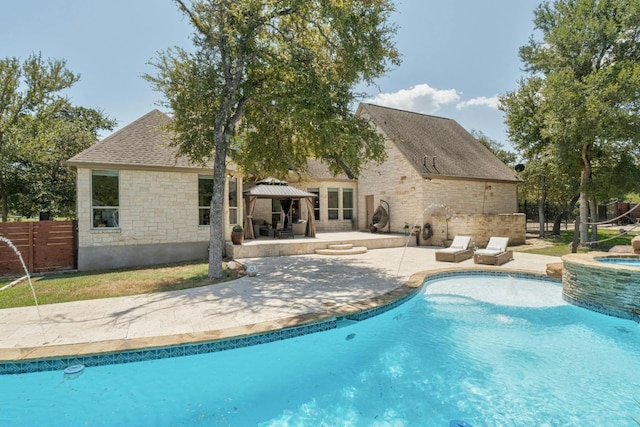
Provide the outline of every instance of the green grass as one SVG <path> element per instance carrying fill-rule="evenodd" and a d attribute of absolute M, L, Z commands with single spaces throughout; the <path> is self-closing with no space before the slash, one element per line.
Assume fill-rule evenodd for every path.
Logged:
<path fill-rule="evenodd" d="M 609 251 L 612 247 L 620 245 L 631 245 L 631 239 L 639 233 L 632 233 L 622 234 L 616 229 L 599 229 L 598 234 L 598 243 L 590 247 L 582 247 L 578 246 L 578 253 L 584 253 L 592 251 L 600 251 L 605 252 Z M 555 256 L 560 256 L 571 253 L 574 231 L 561 231 L 560 236 L 553 236 L 545 237 L 544 240 L 552 245 L 548 247 L 526 250 L 522 252 L 544 255 Z"/>
<path fill-rule="evenodd" d="M 238 272 L 223 265 L 225 277 L 217 282 L 207 279 L 208 263 L 190 263 L 177 265 L 168 265 L 144 268 L 84 273 L 52 274 L 32 278 L 39 305 L 65 302 L 133 295 L 192 288 L 232 280 L 238 277 Z M 35 305 L 28 282 L 24 281 L 14 287 L 0 292 L 0 309 Z M 563 231 L 560 236 L 551 236 L 544 239 L 551 245 L 544 248 L 527 250 L 523 252 L 545 255 L 560 256 L 571 253 L 573 231 Z M 613 238 L 590 248 L 579 248 L 578 252 L 586 252 L 594 250 L 605 251 L 616 245 L 629 245 L 634 234 L 621 235 L 618 230 L 607 229 L 598 231 L 598 241 Z M 0 282 L 0 288 L 10 283 L 12 279 L 2 278 Z"/>
<path fill-rule="evenodd" d="M 107 298 L 176 290 L 191 288 L 232 280 L 238 277 L 238 271 L 226 268 L 226 262 L 223 266 L 225 275 L 223 279 L 214 281 L 207 278 L 208 268 L 208 263 L 192 263 L 188 264 L 156 266 L 151 268 L 145 268 L 84 273 L 52 274 L 32 278 L 32 283 L 34 287 L 39 305 L 94 299 Z M 0 309 L 35 305 L 32 293 L 28 281 L 24 280 L 15 286 L 0 292 Z M 1 288 L 12 281 L 4 278 L 0 283 Z"/>

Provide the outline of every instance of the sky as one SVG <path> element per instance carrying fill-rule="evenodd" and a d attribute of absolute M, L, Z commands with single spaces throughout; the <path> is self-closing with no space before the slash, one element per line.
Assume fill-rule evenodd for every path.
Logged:
<path fill-rule="evenodd" d="M 395 43 L 402 56 L 402 63 L 376 82 L 376 86 L 365 88 L 370 95 L 368 102 L 390 107 L 454 119 L 468 131 L 477 131 L 510 149 L 503 113 L 497 109 L 497 97 L 515 89 L 523 73 L 517 50 L 534 34 L 533 11 L 542 0 L 395 0 L 396 10 L 391 19 L 398 27 Z M 0 58 L 13 57 L 25 59 L 33 53 L 39 53 L 45 58 L 64 59 L 69 70 L 80 75 L 80 81 L 65 93 L 75 105 L 97 109 L 118 122 L 117 130 L 156 108 L 168 112 L 157 103 L 163 99 L 141 76 L 146 73 L 156 74 L 155 68 L 149 64 L 159 52 L 176 45 L 190 50 L 192 28 L 172 0 L 0 0 Z"/>

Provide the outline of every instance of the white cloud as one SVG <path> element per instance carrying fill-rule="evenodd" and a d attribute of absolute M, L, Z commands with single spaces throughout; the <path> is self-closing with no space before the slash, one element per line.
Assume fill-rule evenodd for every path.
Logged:
<path fill-rule="evenodd" d="M 367 100 L 369 103 L 381 105 L 386 107 L 395 108 L 426 114 L 431 114 L 436 112 L 444 105 L 455 103 L 460 100 L 460 93 L 454 89 L 442 90 L 432 88 L 427 84 L 419 84 L 407 90 L 403 89 L 392 93 L 382 93 L 371 99 Z"/>
<path fill-rule="evenodd" d="M 496 96 L 490 97 L 486 97 L 482 96 L 458 103 L 456 106 L 456 109 L 459 110 L 470 107 L 485 106 L 494 109 L 498 109 L 499 98 Z"/>

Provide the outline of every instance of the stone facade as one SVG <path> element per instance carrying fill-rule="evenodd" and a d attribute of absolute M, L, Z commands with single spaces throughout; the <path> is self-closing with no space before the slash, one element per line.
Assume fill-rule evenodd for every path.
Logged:
<path fill-rule="evenodd" d="M 306 178 L 288 177 L 289 185 L 318 195 L 316 230 L 321 232 L 358 230 L 368 230 L 375 209 L 381 204 L 388 210 L 389 223 L 379 231 L 401 234 L 422 230 L 427 222 L 434 234 L 427 239 L 418 233 L 417 243 L 440 246 L 456 235 L 471 235 L 475 246 L 483 247 L 491 236 L 508 236 L 512 245 L 525 243 L 525 216 L 517 214 L 517 179 L 511 170 L 456 123 L 447 119 L 368 105 L 359 109 L 377 128 L 381 135 L 388 135 L 386 143 L 387 158 L 382 165 L 369 164 L 356 180 L 343 175 L 334 176 L 320 160 L 309 160 Z M 202 169 L 177 154 L 166 132 L 160 130 L 171 118 L 155 110 L 68 161 L 78 170 L 78 203 L 79 245 L 78 265 L 81 270 L 155 264 L 207 258 L 210 227 L 199 225 L 198 194 L 198 174 L 210 175 L 211 169 Z M 91 198 L 91 166 L 101 170 L 118 169 L 119 201 L 117 212 L 111 206 L 92 213 Z M 283 214 L 273 213 L 272 199 L 258 199 L 253 214 L 254 224 L 284 222 Z M 223 201 L 226 221 L 222 239 L 229 240 L 232 225 L 244 223 L 244 197 L 238 197 L 237 214 L 230 219 L 228 187 Z M 305 200 L 299 200 L 296 215 L 304 220 L 317 212 L 308 212 Z M 352 193 L 352 212 L 344 204 L 344 196 Z M 329 200 L 336 193 L 339 206 L 329 208 Z M 106 173 L 102 179 L 107 190 L 112 175 Z M 239 178 L 237 190 L 241 195 L 243 186 Z"/>
<path fill-rule="evenodd" d="M 310 180 L 301 181 L 289 181 L 289 185 L 308 192 L 318 192 L 319 196 L 319 211 L 320 219 L 315 221 L 316 231 L 322 232 L 333 231 L 348 231 L 355 228 L 355 221 L 344 218 L 343 193 L 344 188 L 353 190 L 353 215 L 355 216 L 358 208 L 356 196 L 357 194 L 357 182 L 354 180 Z M 254 223 L 262 224 L 265 222 L 272 224 L 272 199 L 257 199 L 253 217 Z M 328 206 L 328 195 L 329 189 L 338 189 L 338 220 L 329 219 Z M 305 200 L 300 200 L 298 206 L 299 212 L 295 213 L 300 219 L 305 220 L 309 217 Z M 279 218 L 283 218 L 283 213 L 281 210 Z M 280 225 L 282 226 L 282 219 Z"/>
<path fill-rule="evenodd" d="M 123 267 L 135 265 L 146 265 L 195 259 L 206 259 L 209 239 L 209 226 L 199 226 L 198 205 L 198 169 L 193 172 L 157 170 L 135 170 L 119 169 L 119 226 L 115 228 L 95 228 L 92 221 L 91 190 L 91 169 L 78 168 L 77 180 L 78 228 L 78 266 L 80 270 Z M 233 224 L 225 224 L 225 238 L 230 239 L 230 229 Z M 225 202 L 225 218 L 229 218 L 228 207 Z M 242 206 L 238 206 L 239 214 L 242 218 Z"/>
<path fill-rule="evenodd" d="M 562 256 L 563 266 L 563 297 L 571 303 L 591 310 L 618 317 L 630 319 L 640 322 L 640 267 L 615 264 L 606 264 L 598 261 L 598 257 L 621 258 L 623 256 L 602 252 L 591 252 L 584 254 L 570 254 Z M 636 256 L 630 255 L 625 258 L 639 258 Z"/>
<path fill-rule="evenodd" d="M 423 225 L 423 212 L 428 203 L 425 204 L 424 180 L 421 176 L 406 160 L 404 156 L 391 141 L 386 141 L 387 158 L 383 165 L 371 164 L 363 170 L 358 180 L 358 204 L 361 208 L 358 212 L 358 224 L 360 229 L 366 230 L 371 222 L 372 211 L 367 212 L 366 205 L 367 196 L 373 199 L 373 209 L 380 205 L 382 200 L 389 204 L 390 232 L 403 232 L 405 223 L 411 226 L 415 224 Z M 386 208 L 387 204 L 381 203 Z"/>
<path fill-rule="evenodd" d="M 471 244 L 471 248 L 484 248 L 492 236 L 509 237 L 509 246 L 526 244 L 526 218 L 524 213 L 514 213 L 512 214 L 456 214 L 450 217 L 447 225 L 446 217 L 440 216 L 432 216 L 424 219 L 432 225 L 433 235 L 429 240 L 423 240 L 424 244 L 436 246 L 447 246 L 445 242 L 451 240 L 457 235 L 464 235 L 472 237 Z"/>
<path fill-rule="evenodd" d="M 315 191 L 319 191 L 319 207 L 320 219 L 315 221 L 317 231 L 323 232 L 338 231 L 348 231 L 356 228 L 355 220 L 344 219 L 343 192 L 344 188 L 353 190 L 353 216 L 356 217 L 358 210 L 358 203 L 357 196 L 358 192 L 357 185 L 357 181 L 345 179 L 325 179 L 321 180 L 311 179 L 301 181 L 290 181 L 290 185 L 308 192 Z M 338 220 L 329 219 L 328 206 L 328 195 L 329 189 L 338 189 Z M 301 219 L 307 219 L 306 206 L 302 206 L 302 212 Z"/>
<path fill-rule="evenodd" d="M 373 199 L 374 210 L 382 201 L 389 203 L 390 232 L 402 233 L 408 224 L 410 230 L 415 226 L 423 227 L 425 223 L 431 224 L 434 235 L 428 240 L 422 239 L 421 244 L 440 246 L 443 240 L 452 239 L 456 235 L 471 235 L 478 247 L 484 246 L 491 236 L 509 236 L 511 245 L 524 244 L 526 231 L 524 214 L 514 214 L 517 210 L 517 182 L 498 182 L 482 180 L 443 178 L 424 179 L 410 164 L 393 142 L 387 140 L 386 147 L 388 156 L 383 166 L 371 165 L 362 173 L 358 181 L 358 204 L 361 208 L 358 213 L 358 223 L 363 230 L 372 221 L 365 209 L 367 196 Z"/>

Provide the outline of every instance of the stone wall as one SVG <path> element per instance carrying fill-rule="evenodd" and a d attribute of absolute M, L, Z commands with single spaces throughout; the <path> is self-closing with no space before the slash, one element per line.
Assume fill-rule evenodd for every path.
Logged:
<path fill-rule="evenodd" d="M 432 225 L 433 235 L 429 240 L 421 239 L 421 244 L 435 246 L 446 246 L 444 241 L 451 240 L 457 235 L 472 236 L 471 247 L 483 248 L 492 236 L 509 238 L 509 246 L 526 244 L 526 219 L 525 214 L 519 213 L 512 214 L 456 214 L 449 217 L 437 215 L 425 217 L 425 221 Z M 445 218 L 450 218 L 448 222 Z"/>
<path fill-rule="evenodd" d="M 77 176 L 78 244 L 78 269 L 84 270 L 121 267 L 183 261 L 194 259 L 206 259 L 209 239 L 209 226 L 198 226 L 198 172 L 132 170 L 119 170 L 119 228 L 93 228 L 91 216 L 91 170 L 79 168 Z M 225 224 L 225 240 L 230 238 L 230 224 Z M 237 212 L 242 219 L 243 208 L 241 203 Z M 230 217 L 225 203 L 225 218 Z"/>
<path fill-rule="evenodd" d="M 563 266 L 563 297 L 568 301 L 579 306 L 609 315 L 640 321 L 640 267 L 611 264 L 606 264 L 598 261 L 597 257 L 614 257 L 612 254 L 600 252 L 591 252 L 584 254 L 570 254 L 562 256 Z M 622 256 L 616 255 L 617 259 Z"/>
<path fill-rule="evenodd" d="M 498 182 L 482 180 L 460 179 L 449 177 L 425 179 L 408 161 L 392 142 L 386 141 L 387 158 L 382 167 L 374 164 L 365 168 L 358 180 L 358 223 L 360 229 L 366 229 L 372 218 L 366 218 L 366 198 L 371 195 L 374 200 L 374 209 L 384 201 L 389 203 L 390 232 L 402 233 L 406 224 L 411 229 L 429 222 L 440 230 L 445 228 L 446 222 L 434 217 L 448 216 L 457 218 L 449 222 L 449 236 L 466 233 L 476 235 L 479 243 L 486 243 L 490 236 L 502 235 L 510 237 L 511 244 L 525 243 L 525 218 L 513 214 L 517 209 L 517 182 Z M 445 238 L 446 233 L 442 232 L 438 238 Z"/>
<path fill-rule="evenodd" d="M 424 179 L 411 167 L 406 159 L 393 143 L 386 141 L 387 158 L 383 165 L 370 164 L 361 174 L 358 180 L 358 206 L 362 207 L 358 210 L 358 229 L 366 230 L 371 221 L 371 217 L 367 217 L 365 200 L 367 196 L 373 196 L 374 210 L 380 205 L 382 200 L 389 203 L 390 232 L 398 233 L 403 232 L 405 223 L 410 226 L 423 224 L 422 213 L 424 209 L 423 191 Z"/>
<path fill-rule="evenodd" d="M 310 180 L 312 179 L 299 182 L 294 182 L 290 181 L 289 184 L 304 191 L 308 191 L 311 189 L 319 189 L 320 211 L 320 219 L 315 221 L 316 227 L 316 231 L 324 232 L 337 231 L 349 231 L 355 228 L 355 223 L 350 219 L 343 219 L 343 204 L 342 189 L 353 189 L 353 215 L 356 216 L 358 211 L 357 184 L 356 180 L 343 180 L 339 179 L 331 180 Z M 328 219 L 328 188 L 335 188 L 339 189 L 339 219 L 335 220 Z M 301 218 L 307 219 L 306 204 L 302 199 L 301 204 L 302 213 Z"/>

